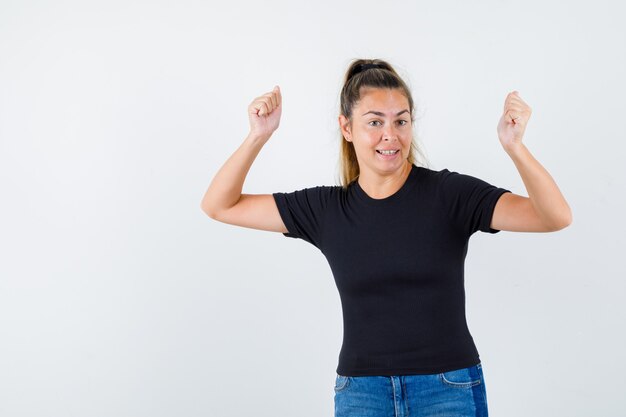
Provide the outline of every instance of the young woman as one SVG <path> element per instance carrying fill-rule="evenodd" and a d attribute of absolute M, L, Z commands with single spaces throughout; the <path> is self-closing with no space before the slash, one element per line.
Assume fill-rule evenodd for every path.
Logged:
<path fill-rule="evenodd" d="M 562 229 L 572 223 L 571 209 L 554 181 L 521 141 L 532 110 L 515 91 L 507 95 L 497 130 L 501 145 L 518 169 L 529 196 L 521 196 L 472 176 L 445 169 L 437 171 L 415 164 L 417 148 L 413 138 L 414 107 L 411 92 L 390 64 L 382 60 L 357 60 L 349 66 L 341 93 L 341 108 L 338 120 L 342 135 L 340 150 L 342 185 L 305 188 L 288 193 L 241 194 L 243 183 L 253 161 L 279 125 L 283 102 L 279 87 L 253 100 L 248 109 L 250 131 L 246 139 L 215 175 L 201 203 L 202 210 L 213 219 L 233 225 L 283 233 L 287 237 L 303 239 L 320 249 L 329 262 L 341 299 L 344 335 L 334 388 L 335 416 L 488 416 L 487 399 L 482 366 L 465 318 L 464 263 L 470 236 L 477 231 L 494 234 L 501 230 L 521 232 L 550 232 Z"/>

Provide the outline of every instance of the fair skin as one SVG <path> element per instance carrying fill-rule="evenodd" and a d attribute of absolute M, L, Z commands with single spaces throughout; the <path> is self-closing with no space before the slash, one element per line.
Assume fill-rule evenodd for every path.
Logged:
<path fill-rule="evenodd" d="M 353 110 L 353 120 L 352 124 L 343 114 L 338 117 L 343 137 L 354 145 L 359 167 L 359 177 L 357 181 L 362 189 L 372 198 L 381 199 L 393 194 L 403 185 L 411 169 L 411 165 L 407 160 L 412 139 L 412 126 L 408 101 L 404 95 L 397 89 L 362 89 L 361 98 Z M 382 149 L 400 149 L 396 156 L 385 156 L 376 151 Z"/>
<path fill-rule="evenodd" d="M 207 190 L 201 202 L 201 208 L 209 217 L 224 223 L 255 229 L 284 233 L 288 231 L 281 218 L 272 194 L 242 194 L 243 185 L 247 174 L 252 164 L 262 148 L 269 139 L 274 131 L 278 128 L 282 111 L 282 95 L 279 87 L 275 86 L 273 90 L 255 98 L 248 106 L 248 114 L 250 130 L 243 142 L 216 173 Z"/>
<path fill-rule="evenodd" d="M 406 159 L 412 138 L 411 121 L 408 111 L 408 100 L 397 89 L 366 89 L 353 111 L 353 121 L 352 125 L 343 115 L 339 116 L 339 124 L 345 138 L 354 144 L 360 171 L 358 182 L 362 189 L 373 198 L 384 198 L 398 191 L 410 173 L 411 166 Z M 282 108 L 282 94 L 277 85 L 273 90 L 254 99 L 248 107 L 250 131 L 244 141 L 216 173 L 201 202 L 201 209 L 213 219 L 226 223 L 256 229 L 283 233 L 287 232 L 271 194 L 241 194 L 246 175 L 257 155 L 279 125 Z M 528 192 L 528 197 L 510 193 L 503 194 L 496 204 L 491 225 L 493 229 L 522 232 L 546 232 L 559 230 L 569 225 L 572 220 L 571 210 L 552 177 L 536 160 L 521 141 L 531 112 L 530 108 L 519 96 L 516 91 L 506 96 L 503 113 L 497 127 L 498 137 L 503 148 L 513 161 L 518 170 Z M 400 149 L 399 153 L 393 157 L 381 155 L 376 149 Z"/>
<path fill-rule="evenodd" d="M 525 197 L 512 193 L 506 193 L 501 196 L 495 207 L 491 225 L 493 229 L 522 232 L 550 232 L 560 230 L 570 225 L 572 221 L 572 213 L 568 204 L 554 180 L 548 172 L 532 155 L 522 141 L 525 130 L 531 114 L 531 109 L 519 96 L 516 90 L 507 95 L 504 105 L 503 112 L 498 124 L 497 129 L 499 140 L 504 150 L 512 160 L 518 171 L 529 195 Z"/>

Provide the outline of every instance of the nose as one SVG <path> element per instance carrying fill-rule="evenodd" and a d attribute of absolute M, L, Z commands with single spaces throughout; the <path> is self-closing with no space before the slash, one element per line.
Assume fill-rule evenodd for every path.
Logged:
<path fill-rule="evenodd" d="M 394 129 L 391 125 L 388 125 L 384 128 L 383 133 L 383 140 L 388 141 L 390 141 L 397 140 L 397 134 Z"/>

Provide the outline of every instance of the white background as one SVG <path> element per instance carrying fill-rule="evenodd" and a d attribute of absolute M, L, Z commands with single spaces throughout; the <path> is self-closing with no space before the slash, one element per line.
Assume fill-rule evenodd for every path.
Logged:
<path fill-rule="evenodd" d="M 214 222 L 200 210 L 200 201 L 213 176 L 248 133 L 247 106 L 253 99 L 280 84 L 284 107 L 280 126 L 253 164 L 244 186 L 244 193 L 272 193 L 337 182 L 339 92 L 347 65 L 355 58 L 382 58 L 393 64 L 413 90 L 417 113 L 417 133 L 433 169 L 450 168 L 527 196 L 519 174 L 499 143 L 496 128 L 507 92 L 517 89 L 533 111 L 523 142 L 555 179 L 573 210 L 573 225 L 557 233 L 479 233 L 472 237 L 466 265 L 467 318 L 483 362 L 490 412 L 493 416 L 625 416 L 625 276 L 625 86 L 624 12 L 619 1 L 569 2 L 382 2 L 378 1 L 320 2 L 259 1 L 214 3 L 197 1 L 1 1 L 0 8 L 0 416 L 332 416 L 335 373 L 342 336 L 341 303 L 326 259 L 312 244 L 273 233 Z"/>

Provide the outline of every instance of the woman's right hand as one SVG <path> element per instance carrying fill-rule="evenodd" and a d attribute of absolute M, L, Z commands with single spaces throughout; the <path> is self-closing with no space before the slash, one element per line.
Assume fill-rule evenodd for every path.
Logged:
<path fill-rule="evenodd" d="M 279 125 L 282 109 L 282 98 L 279 87 L 277 84 L 272 91 L 255 98 L 253 102 L 248 107 L 248 113 L 250 125 L 250 132 L 252 135 L 269 138 Z"/>

